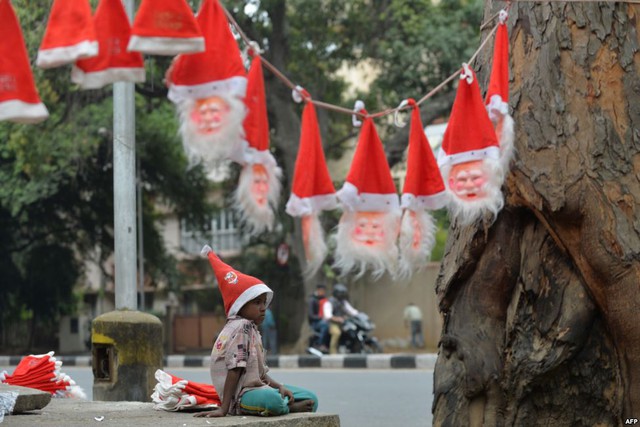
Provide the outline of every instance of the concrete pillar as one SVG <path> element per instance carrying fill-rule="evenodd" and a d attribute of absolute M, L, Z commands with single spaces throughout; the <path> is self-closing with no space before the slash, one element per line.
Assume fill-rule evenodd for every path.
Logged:
<path fill-rule="evenodd" d="M 161 321 L 155 316 L 137 311 L 119 310 L 106 313 L 95 318 L 92 324 L 92 366 L 94 378 L 93 389 L 93 399 L 97 401 L 134 401 L 149 402 L 156 383 L 155 370 L 163 368 L 163 334 Z"/>

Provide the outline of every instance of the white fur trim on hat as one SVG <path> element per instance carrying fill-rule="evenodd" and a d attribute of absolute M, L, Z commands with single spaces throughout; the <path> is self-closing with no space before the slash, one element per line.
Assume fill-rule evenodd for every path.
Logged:
<path fill-rule="evenodd" d="M 388 212 L 399 209 L 399 199 L 397 194 L 393 193 L 388 194 L 368 193 L 359 193 L 358 188 L 349 182 L 345 182 L 342 188 L 336 193 L 339 200 L 347 210 L 354 211 Z"/>
<path fill-rule="evenodd" d="M 104 86 L 115 82 L 122 81 L 140 83 L 145 81 L 145 68 L 111 68 L 101 71 L 84 73 L 84 71 L 74 65 L 72 68 L 71 77 L 72 82 L 77 84 L 84 89 L 98 89 Z"/>
<path fill-rule="evenodd" d="M 286 205 L 286 211 L 290 216 L 297 217 L 305 216 L 323 210 L 332 210 L 336 208 L 338 201 L 335 193 L 311 196 L 312 197 L 301 198 L 292 193 Z"/>
<path fill-rule="evenodd" d="M 238 76 L 234 76 L 227 79 L 209 82 L 191 86 L 183 85 L 177 85 L 171 84 L 169 88 L 168 97 L 172 102 L 177 103 L 185 99 L 201 99 L 216 96 L 234 96 L 242 98 L 246 93 L 247 81 L 246 77 Z"/>
<path fill-rule="evenodd" d="M 46 107 L 43 103 L 32 104 L 34 103 L 28 103 L 18 100 L 7 100 L 9 101 L 0 102 L 0 121 L 8 120 L 16 123 L 27 124 L 32 124 L 41 122 L 50 116 Z"/>
<path fill-rule="evenodd" d="M 250 301 L 265 293 L 267 294 L 266 299 L 267 297 L 266 304 L 268 307 L 273 297 L 273 291 L 269 287 L 264 284 L 256 284 L 245 290 L 234 302 L 231 307 L 227 316 L 230 317 L 235 316 L 244 305 Z"/>
<path fill-rule="evenodd" d="M 72 62 L 78 59 L 93 57 L 98 55 L 99 46 L 97 41 L 84 41 L 75 45 L 39 50 L 37 54 L 36 65 L 41 68 L 51 68 Z"/>
<path fill-rule="evenodd" d="M 274 168 L 277 167 L 277 163 L 272 153 L 268 150 L 264 150 L 260 151 L 255 148 L 250 146 L 246 140 L 242 140 L 233 150 L 229 155 L 229 158 L 233 161 L 241 165 L 252 164 L 261 164 L 265 166 Z"/>
<path fill-rule="evenodd" d="M 193 53 L 205 51 L 205 42 L 204 37 L 183 38 L 165 37 L 143 37 L 132 34 L 127 47 L 127 51 L 136 51 L 152 55 L 159 55 L 172 56 L 184 53 Z"/>
<path fill-rule="evenodd" d="M 447 205 L 449 196 L 446 189 L 438 193 L 427 196 L 416 196 L 410 193 L 405 193 L 401 195 L 401 202 L 400 207 L 403 209 L 408 209 L 417 212 L 427 209 L 428 210 L 436 210 L 442 208 Z"/>
<path fill-rule="evenodd" d="M 437 162 L 440 167 L 444 165 L 452 165 L 469 162 L 477 160 L 490 159 L 498 160 L 500 157 L 500 151 L 498 146 L 490 146 L 486 148 L 464 152 L 448 155 L 442 148 L 438 151 Z"/>

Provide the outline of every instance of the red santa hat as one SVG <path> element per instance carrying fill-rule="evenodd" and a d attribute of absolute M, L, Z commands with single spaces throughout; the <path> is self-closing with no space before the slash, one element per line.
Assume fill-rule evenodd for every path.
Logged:
<path fill-rule="evenodd" d="M 315 107 L 312 102 L 306 102 L 303 112 L 299 148 L 295 166 L 291 195 L 286 206 L 286 212 L 292 216 L 304 216 L 323 210 L 335 209 L 337 205 L 336 192 L 327 167 L 320 134 Z"/>
<path fill-rule="evenodd" d="M 36 65 L 42 68 L 51 68 L 75 62 L 77 59 L 92 57 L 98 55 L 98 42 L 91 11 L 91 6 L 88 0 L 54 0 L 52 6 L 44 36 L 37 55 Z"/>
<path fill-rule="evenodd" d="M 172 66 L 168 76 L 168 82 L 169 90 L 168 97 L 172 102 L 177 103 L 185 99 L 199 99 L 214 96 L 226 96 L 244 97 L 247 83 L 246 74 L 239 48 L 230 28 L 222 7 L 217 0 L 204 0 L 197 17 L 197 21 L 205 39 L 206 50 L 201 53 L 179 55 Z"/>
<path fill-rule="evenodd" d="M 508 114 L 509 80 L 509 40 L 506 22 L 508 16 L 506 11 L 502 10 L 499 15 L 499 22 L 495 37 L 492 68 L 490 79 L 485 101 L 490 118 L 493 122 L 497 122 L 498 118 Z"/>
<path fill-rule="evenodd" d="M 121 0 L 100 0 L 94 16 L 94 21 L 100 48 L 98 56 L 77 61 L 72 69 L 71 80 L 85 89 L 97 89 L 109 84 L 119 81 L 132 82 L 145 82 L 144 60 L 141 54 L 137 52 L 128 52 L 127 47 L 130 36 L 130 26 L 129 19 Z"/>
<path fill-rule="evenodd" d="M 128 51 L 137 51 L 147 54 L 172 56 L 183 53 L 201 52 L 205 50 L 205 41 L 191 9 L 185 0 L 142 0 L 134 21 L 128 46 Z"/>
<path fill-rule="evenodd" d="M 235 316 L 238 312 L 245 304 L 261 295 L 266 293 L 268 307 L 273 297 L 273 291 L 259 279 L 240 272 L 223 262 L 213 251 L 211 247 L 205 245 L 201 251 L 202 255 L 207 256 L 216 277 L 223 299 L 225 311 L 227 317 Z"/>
<path fill-rule="evenodd" d="M 438 164 L 441 169 L 445 166 L 451 166 L 457 164 L 486 159 L 493 159 L 498 160 L 500 156 L 497 137 L 484 105 L 475 73 L 468 65 L 464 63 L 457 91 L 456 97 L 443 139 L 441 149 L 438 154 Z"/>
<path fill-rule="evenodd" d="M 368 117 L 363 121 L 358 142 L 350 170 L 343 186 L 337 193 L 338 198 L 346 210 L 355 211 L 388 212 L 399 209 L 399 200 L 380 138 L 379 137 L 372 119 Z"/>
<path fill-rule="evenodd" d="M 413 107 L 412 112 L 407 161 L 407 171 L 401 197 L 401 207 L 416 211 L 420 211 L 425 209 L 434 210 L 444 207 L 447 202 L 447 193 L 431 147 L 424 130 L 420 115 L 420 110 L 414 99 L 408 99 L 407 104 Z"/>
<path fill-rule="evenodd" d="M 247 111 L 243 124 L 245 136 L 243 142 L 239 144 L 231 155 L 231 159 L 243 165 L 259 163 L 264 165 L 271 169 L 277 167 L 275 159 L 269 150 L 270 142 L 270 136 L 262 63 L 260 56 L 256 55 L 253 59 L 248 74 L 248 78 L 246 90 L 246 96 L 244 100 Z"/>
<path fill-rule="evenodd" d="M 7 120 L 19 123 L 36 123 L 46 119 L 49 115 L 47 109 L 41 101 L 36 88 L 30 66 L 21 28 L 10 1 L 2 0 L 0 4 L 0 41 L 0 58 L 4 58 L 0 63 L 0 121 Z"/>

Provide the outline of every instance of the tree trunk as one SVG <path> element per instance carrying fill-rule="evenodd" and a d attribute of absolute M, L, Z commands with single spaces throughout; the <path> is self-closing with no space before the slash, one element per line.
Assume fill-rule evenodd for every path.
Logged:
<path fill-rule="evenodd" d="M 436 289 L 444 322 L 434 379 L 434 425 L 451 426 L 567 426 L 622 425 L 627 418 L 640 418 L 640 61 L 638 34 L 640 30 L 640 6 L 617 3 L 513 3 L 510 11 L 511 105 L 516 126 L 516 156 L 505 184 L 505 207 L 493 224 L 490 219 L 465 227 L 453 224 Z M 504 3 L 488 3 L 486 18 Z M 488 77 L 488 57 L 478 75 Z"/>

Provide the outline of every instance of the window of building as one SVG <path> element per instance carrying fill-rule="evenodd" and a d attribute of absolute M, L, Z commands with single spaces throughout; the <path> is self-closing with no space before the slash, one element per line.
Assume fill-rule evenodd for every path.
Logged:
<path fill-rule="evenodd" d="M 183 251 L 192 254 L 200 254 L 202 247 L 205 243 L 210 245 L 215 250 L 220 253 L 238 253 L 241 249 L 245 239 L 241 232 L 239 223 L 233 210 L 222 209 L 214 214 L 210 222 L 199 229 L 190 228 L 183 219 L 181 223 L 181 246 Z"/>

